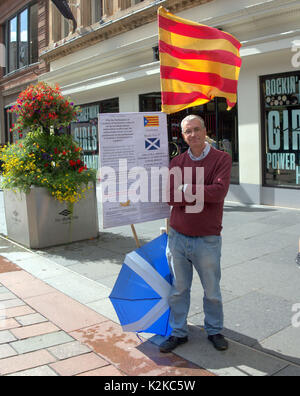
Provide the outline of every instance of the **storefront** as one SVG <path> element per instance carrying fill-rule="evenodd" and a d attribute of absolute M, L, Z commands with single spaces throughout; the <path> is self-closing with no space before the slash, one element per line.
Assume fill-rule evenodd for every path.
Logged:
<path fill-rule="evenodd" d="M 293 68 L 291 61 L 292 55 L 289 39 L 282 43 L 286 48 L 277 49 L 266 45 L 259 45 L 254 49 L 257 53 L 249 55 L 246 49 L 242 50 L 243 62 L 239 83 L 238 97 L 239 145 L 239 185 L 231 185 L 227 199 L 235 202 L 295 208 L 300 208 L 300 180 L 299 176 L 300 164 L 300 128 L 299 71 Z"/>

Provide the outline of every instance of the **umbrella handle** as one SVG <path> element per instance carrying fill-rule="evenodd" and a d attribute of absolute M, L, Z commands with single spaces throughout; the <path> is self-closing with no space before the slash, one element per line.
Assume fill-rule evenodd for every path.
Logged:
<path fill-rule="evenodd" d="M 136 229 L 135 231 L 135 227 L 132 223 L 131 227 L 132 231 L 137 247 L 140 248 L 141 246 L 140 242 L 137 236 Z"/>

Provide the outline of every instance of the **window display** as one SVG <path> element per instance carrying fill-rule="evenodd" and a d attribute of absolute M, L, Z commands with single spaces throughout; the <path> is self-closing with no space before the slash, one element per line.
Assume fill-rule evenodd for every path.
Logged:
<path fill-rule="evenodd" d="M 115 98 L 91 104 L 80 106 L 82 110 L 77 122 L 71 124 L 71 134 L 75 140 L 83 150 L 84 154 L 84 163 L 89 168 L 98 169 L 99 163 L 98 128 L 98 113 L 115 113 L 119 112 L 119 98 Z"/>

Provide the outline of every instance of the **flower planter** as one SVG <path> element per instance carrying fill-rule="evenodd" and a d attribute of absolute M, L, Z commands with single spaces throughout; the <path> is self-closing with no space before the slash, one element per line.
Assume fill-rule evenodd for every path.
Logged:
<path fill-rule="evenodd" d="M 25 246 L 38 249 L 93 238 L 98 235 L 98 220 L 95 184 L 96 180 L 96 171 L 88 168 L 83 164 L 82 151 L 71 137 L 64 130 L 71 122 L 76 120 L 80 109 L 63 96 L 58 86 L 53 87 L 42 82 L 26 88 L 18 97 L 16 105 L 12 107 L 10 111 L 16 114 L 17 118 L 10 131 L 19 134 L 20 140 L 12 144 L 5 145 L 0 151 L 0 159 L 3 163 L 3 176 L 1 184 L 4 190 L 4 199 L 7 229 L 9 238 Z M 87 185 L 94 188 L 87 189 Z M 26 136 L 22 137 L 25 130 Z"/>
<path fill-rule="evenodd" d="M 45 188 L 39 187 L 31 187 L 30 193 L 26 194 L 7 190 L 4 191 L 4 201 L 8 238 L 29 248 L 39 249 L 88 239 L 97 237 L 99 232 L 96 193 L 95 185 L 94 188 L 85 192 L 85 198 L 74 204 L 72 214 L 69 205 L 61 203 L 53 198 Z"/>

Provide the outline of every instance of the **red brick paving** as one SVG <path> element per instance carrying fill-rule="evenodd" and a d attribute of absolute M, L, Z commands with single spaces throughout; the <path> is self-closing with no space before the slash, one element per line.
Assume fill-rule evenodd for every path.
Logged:
<path fill-rule="evenodd" d="M 173 354 L 161 355 L 157 346 L 147 341 L 142 344 L 134 334 L 123 332 L 121 326 L 115 323 L 37 279 L 0 256 L 0 286 L 4 286 L 17 297 L 23 300 L 26 305 L 0 311 L 0 331 L 4 330 L 9 331 L 18 339 L 23 341 L 31 337 L 36 337 L 62 330 L 74 339 L 90 348 L 90 352 L 60 360 L 52 355 L 46 348 L 32 352 L 4 358 L 0 356 L 0 375 L 6 375 L 43 366 L 47 366 L 60 376 L 171 376 L 213 376 L 209 372 Z M 31 314 L 38 313 L 46 318 L 47 322 L 27 326 L 23 326 L 17 321 L 17 317 Z M 13 348 L 13 342 L 7 344 Z"/>
<path fill-rule="evenodd" d="M 28 326 L 24 326 L 20 328 L 12 329 L 11 328 L 11 332 L 16 338 L 20 339 L 24 339 L 35 336 L 47 334 L 53 332 L 59 331 L 59 328 L 52 323 L 50 322 L 45 322 L 47 323 L 42 323 Z"/>
<path fill-rule="evenodd" d="M 49 366 L 62 376 L 73 376 L 82 373 L 84 367 L 84 371 L 88 371 L 96 369 L 105 366 L 109 366 L 108 362 L 104 360 L 96 354 L 92 353 L 90 353 L 83 355 L 74 357 L 57 362 L 49 365 Z"/>
<path fill-rule="evenodd" d="M 21 271 L 21 269 L 17 266 L 9 261 L 5 258 L 1 256 L 0 257 L 0 273 L 5 273 L 10 272 Z"/>
<path fill-rule="evenodd" d="M 0 359 L 0 375 L 11 374 L 20 371 L 25 370 L 52 363 L 55 359 L 48 351 L 44 350 L 34 352 L 3 359 Z"/>

